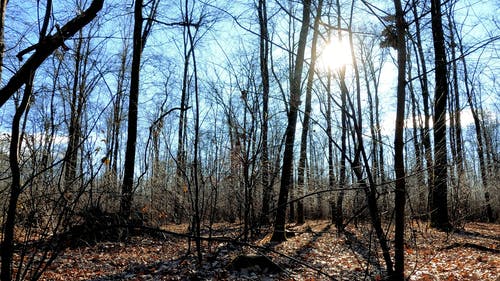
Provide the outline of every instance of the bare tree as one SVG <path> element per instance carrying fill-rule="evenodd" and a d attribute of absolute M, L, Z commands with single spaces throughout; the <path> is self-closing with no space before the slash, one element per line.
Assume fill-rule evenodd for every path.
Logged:
<path fill-rule="evenodd" d="M 322 11 L 323 1 L 319 0 L 317 7 L 316 15 L 314 20 L 312 44 L 311 47 L 311 61 L 309 66 L 307 83 L 306 86 L 306 93 L 304 114 L 301 137 L 298 171 L 297 186 L 300 198 L 304 195 L 305 183 L 305 173 L 307 153 L 307 146 L 309 130 L 311 109 L 311 100 L 313 87 L 314 75 L 316 69 L 317 51 L 317 45 L 319 34 L 319 25 Z M 299 200 L 297 206 L 297 223 L 302 225 L 305 221 L 304 214 L 304 205 L 302 200 Z"/>
<path fill-rule="evenodd" d="M 143 10 L 143 0 L 136 0 L 134 6 L 134 19 L 133 40 L 132 61 L 131 70 L 129 103 L 128 108 L 128 122 L 127 141 L 125 154 L 124 171 L 124 175 L 122 187 L 120 206 L 120 214 L 124 220 L 128 220 L 130 216 L 132 206 L 134 178 L 136 149 L 137 135 L 138 103 L 139 99 L 140 76 L 141 56 L 151 29 L 158 5 L 158 1 L 156 0 L 149 3 L 151 6 L 150 11 L 143 29 L 143 23 L 144 19 L 142 14 Z"/>
<path fill-rule="evenodd" d="M 430 99 L 428 76 L 428 72 L 421 31 L 421 16 L 418 12 L 418 1 L 413 0 L 411 7 L 413 15 L 414 21 L 416 42 L 413 42 L 416 46 L 418 56 L 417 61 L 417 66 L 419 71 L 418 75 L 423 102 L 424 126 L 421 133 L 425 156 L 426 169 L 425 170 L 428 175 L 428 191 L 429 197 L 428 207 L 430 207 L 430 196 L 433 183 L 433 172 L 432 168 L 434 164 L 432 150 L 430 134 L 430 125 L 431 111 L 429 103 Z"/>
<path fill-rule="evenodd" d="M 295 134 L 298 111 L 300 105 L 302 74 L 303 70 L 305 49 L 309 28 L 311 5 L 311 0 L 303 0 L 302 26 L 300 31 L 299 40 L 293 73 L 291 80 L 290 93 L 289 109 L 287 121 L 288 121 L 286 130 L 285 149 L 283 157 L 282 172 L 276 217 L 274 225 L 274 231 L 271 240 L 277 242 L 286 241 L 286 236 L 285 230 L 286 210 L 288 196 L 288 192 L 293 183 L 293 170 L 294 148 Z"/>
<path fill-rule="evenodd" d="M 394 0 L 395 7 L 396 27 L 396 40 L 395 45 L 398 53 L 397 57 L 398 71 L 397 98 L 396 121 L 395 126 L 394 149 L 394 165 L 396 177 L 395 196 L 395 264 L 393 280 L 397 280 L 401 281 L 405 280 L 404 275 L 404 264 L 405 220 L 406 186 L 404 157 L 403 153 L 404 149 L 404 129 L 406 89 L 406 56 L 407 56 L 405 39 L 406 29 L 406 24 L 403 9 L 400 0 Z"/>
<path fill-rule="evenodd" d="M 451 226 L 448 215 L 448 201 L 447 197 L 448 191 L 448 173 L 446 123 L 446 108 L 448 96 L 447 63 L 443 28 L 442 23 L 441 0 L 431 0 L 432 31 L 434 48 L 435 74 L 434 120 L 434 156 L 435 160 L 434 167 L 434 181 L 431 192 L 431 200 L 430 204 L 431 218 L 431 226 L 444 230 L 449 230 Z"/>
<path fill-rule="evenodd" d="M 261 224 L 269 224 L 269 210 L 272 187 L 270 184 L 270 175 L 268 141 L 269 98 L 270 86 L 269 81 L 270 77 L 269 72 L 269 41 L 268 22 L 266 0 L 259 0 L 258 6 L 259 28 L 260 28 L 259 47 L 260 68 L 262 83 L 262 113 L 261 136 L 262 147 L 261 158 L 261 183 L 263 190 L 261 220 Z"/>
<path fill-rule="evenodd" d="M 22 100 L 15 112 L 12 124 L 9 157 L 9 161 L 12 178 L 10 189 L 10 193 L 5 222 L 3 226 L 3 234 L 1 246 L 1 264 L 0 281 L 11 281 L 12 277 L 12 265 L 14 250 L 14 232 L 18 200 L 22 192 L 21 177 L 21 172 L 19 162 L 19 153 L 21 146 L 22 132 L 20 128 L 21 119 L 29 105 L 30 99 L 32 95 L 32 87 L 34 75 L 34 71 L 33 70 L 25 83 L 25 88 Z"/>
<path fill-rule="evenodd" d="M 348 114 L 348 102 L 347 98 L 349 93 L 345 80 L 346 66 L 342 65 L 338 73 L 341 96 L 341 103 L 340 107 L 341 113 L 341 146 L 340 150 L 341 155 L 340 164 L 339 186 L 341 189 L 345 188 L 347 183 L 347 162 L 348 152 L 347 141 L 349 125 Z M 342 190 L 338 194 L 337 198 L 335 215 L 336 215 L 335 221 L 338 231 L 342 232 L 344 227 L 343 223 L 344 219 L 343 200 L 344 202 L 344 191 Z M 342 22 L 340 0 L 336 0 L 337 14 L 337 34 L 339 42 L 342 42 L 342 31 L 341 24 Z"/>
<path fill-rule="evenodd" d="M 81 145 L 82 128 L 82 124 L 84 112 L 87 103 L 88 89 L 87 80 L 88 74 L 85 70 L 87 66 L 87 61 L 89 57 L 88 46 L 89 42 L 88 40 L 84 40 L 82 31 L 78 31 L 78 37 L 74 40 L 76 41 L 74 59 L 74 67 L 71 72 L 72 80 L 68 86 L 69 97 L 70 117 L 68 123 L 68 143 L 65 155 L 65 166 L 64 181 L 65 187 L 63 192 L 71 193 L 71 187 L 76 179 L 77 171 L 78 158 Z"/>
<path fill-rule="evenodd" d="M 453 185 L 453 191 L 452 202 L 451 200 L 453 214 L 456 214 L 460 200 L 459 197 L 464 171 L 464 165 L 463 161 L 464 157 L 462 136 L 461 113 L 461 108 L 459 83 L 458 66 L 459 61 L 457 58 L 457 47 L 454 28 L 453 8 L 454 3 L 450 2 L 446 13 L 448 22 L 448 31 L 450 43 L 449 45 L 450 59 L 451 80 L 450 85 L 451 89 L 449 103 L 450 129 L 450 141 L 451 153 L 454 164 L 454 168 L 449 170 L 453 173 L 451 177 Z"/>
<path fill-rule="evenodd" d="M 479 167 L 480 177 L 485 191 L 484 193 L 485 201 L 484 210 L 489 221 L 493 221 L 493 212 L 490 201 L 488 173 L 485 141 L 481 118 L 481 111 L 476 101 L 476 90 L 472 82 L 473 79 L 470 77 L 467 60 L 466 59 L 466 53 L 463 40 L 458 31 L 459 30 L 453 17 L 452 22 L 453 28 L 456 38 L 456 45 L 460 53 L 458 57 L 463 66 L 463 78 L 467 103 L 469 105 L 473 119 L 477 145 L 477 153 L 479 160 Z"/>
<path fill-rule="evenodd" d="M 135 0 L 134 9 L 133 50 L 130 91 L 128 109 L 128 123 L 127 140 L 125 156 L 124 171 L 124 175 L 122 187 L 122 196 L 120 204 L 120 212 L 123 219 L 128 220 L 131 213 L 133 195 L 133 191 L 135 164 L 137 133 L 138 104 L 139 94 L 140 64 L 143 47 L 143 39 L 142 35 L 143 21 L 142 11 L 143 7 L 143 0 Z"/>

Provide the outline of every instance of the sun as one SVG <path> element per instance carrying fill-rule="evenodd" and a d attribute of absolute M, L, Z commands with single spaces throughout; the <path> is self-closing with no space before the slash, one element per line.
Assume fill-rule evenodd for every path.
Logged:
<path fill-rule="evenodd" d="M 352 60 L 350 46 L 346 40 L 343 41 L 333 40 L 326 43 L 322 49 L 322 52 L 320 56 L 320 61 L 323 66 L 324 70 L 333 70 L 331 71 L 340 70 L 344 66 L 349 65 Z"/>

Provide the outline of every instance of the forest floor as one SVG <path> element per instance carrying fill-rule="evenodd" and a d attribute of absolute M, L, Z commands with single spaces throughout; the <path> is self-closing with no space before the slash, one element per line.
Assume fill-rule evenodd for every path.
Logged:
<path fill-rule="evenodd" d="M 376 238 L 369 224 L 348 227 L 346 233 L 339 236 L 334 226 L 326 221 L 309 221 L 305 224 L 300 226 L 289 225 L 289 229 L 296 234 L 283 243 L 277 244 L 270 243 L 270 233 L 263 233 L 260 238 L 248 244 L 224 242 L 227 238 L 233 238 L 242 230 L 236 225 L 221 224 L 214 227 L 214 237 L 220 238 L 218 242 L 203 243 L 203 261 L 200 267 L 197 262 L 194 243 L 189 247 L 186 237 L 168 235 L 161 237 L 153 237 L 149 235 L 136 236 L 125 242 L 101 242 L 91 246 L 69 249 L 59 256 L 40 280 L 91 280 L 95 281 L 114 280 L 382 280 L 384 264 L 380 251 L 374 252 Z M 485 280 L 500 281 L 500 224 L 468 223 L 459 231 L 447 234 L 428 228 L 426 224 L 421 222 L 415 222 L 407 232 L 406 261 L 406 274 L 410 280 Z M 249 267 L 236 271 L 232 270 L 231 262 L 241 254 L 250 255 L 262 254 L 267 256 L 282 268 L 284 272 L 271 274 L 259 267 Z M 186 234 L 187 225 L 168 225 L 163 230 Z"/>

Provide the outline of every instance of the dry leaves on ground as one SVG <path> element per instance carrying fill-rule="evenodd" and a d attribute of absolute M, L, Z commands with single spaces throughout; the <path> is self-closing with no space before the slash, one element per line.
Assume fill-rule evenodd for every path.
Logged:
<path fill-rule="evenodd" d="M 269 235 L 252 243 L 256 248 L 242 243 L 215 242 L 203 244 L 204 260 L 201 266 L 197 264 L 193 242 L 190 248 L 185 238 L 167 236 L 163 239 L 148 237 L 134 237 L 126 243 L 100 243 L 96 245 L 69 250 L 59 257 L 43 276 L 42 280 L 66 281 L 73 280 L 264 280 L 383 280 L 384 272 L 384 263 L 376 243 L 376 238 L 369 225 L 347 228 L 345 234 L 339 235 L 334 227 L 326 221 L 310 221 L 301 226 L 289 226 L 295 235 L 282 244 L 269 244 Z M 463 231 L 447 234 L 430 229 L 421 223 L 412 226 L 408 232 L 406 255 L 406 273 L 410 280 L 487 280 L 498 281 L 500 274 L 500 225 L 480 223 L 468 223 Z M 229 268 L 230 261 L 240 254 L 266 254 L 286 271 L 276 275 L 250 271 L 232 272 Z M 239 229 L 235 226 L 220 224 L 218 234 L 234 238 Z M 166 229 L 185 232 L 187 226 L 170 226 Z"/>

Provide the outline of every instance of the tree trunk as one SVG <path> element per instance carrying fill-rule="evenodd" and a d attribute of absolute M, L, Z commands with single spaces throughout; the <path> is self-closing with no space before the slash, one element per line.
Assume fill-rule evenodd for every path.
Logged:
<path fill-rule="evenodd" d="M 404 130 L 405 106 L 406 92 L 405 94 L 406 81 L 405 77 L 406 73 L 406 58 L 407 54 L 406 50 L 405 35 L 406 32 L 404 14 L 400 0 L 395 0 L 396 22 L 397 35 L 396 39 L 397 57 L 398 73 L 397 96 L 397 103 L 395 129 L 394 146 L 394 164 L 396 177 L 395 186 L 395 252 L 395 263 L 394 274 L 392 280 L 404 281 L 404 250 L 405 218 L 406 188 L 405 170 L 403 150 L 404 150 Z"/>
<path fill-rule="evenodd" d="M 120 211 L 123 220 L 127 220 L 130 218 L 133 196 L 133 189 L 135 165 L 136 144 L 137 134 L 138 103 L 139 95 L 140 65 L 143 44 L 142 31 L 143 21 L 142 12 L 143 0 L 135 0 L 134 9 L 133 49 L 130 91 L 128 111 L 128 121 L 127 140 L 124 167 L 124 175 L 121 194 Z"/>
<path fill-rule="evenodd" d="M 448 96 L 447 65 L 444 36 L 442 23 L 441 0 L 431 0 L 432 33 L 433 37 L 435 64 L 435 86 L 434 109 L 434 157 L 435 161 L 434 170 L 434 181 L 431 193 L 431 226 L 446 231 L 450 230 L 451 226 L 448 216 L 447 191 L 448 186 L 447 181 L 448 180 L 447 161 L 446 108 Z"/>
<path fill-rule="evenodd" d="M 424 125 L 422 137 L 423 145 L 424 149 L 426 166 L 425 166 L 428 176 L 428 187 L 429 191 L 428 202 L 428 207 L 429 209 L 432 201 L 431 191 L 434 180 L 433 181 L 434 173 L 432 169 L 433 163 L 432 151 L 430 135 L 430 109 L 429 102 L 430 96 L 428 83 L 427 68 L 421 35 L 420 24 L 420 16 L 417 11 L 418 4 L 418 0 L 413 0 L 412 7 L 413 16 L 415 21 L 415 32 L 417 52 L 418 54 L 417 66 L 420 66 L 419 80 L 422 93 L 424 117 Z"/>
<path fill-rule="evenodd" d="M 194 191 L 194 210 L 193 220 L 196 239 L 196 248 L 198 264 L 201 266 L 202 261 L 201 240 L 201 222 L 202 210 L 200 205 L 202 201 L 201 194 L 201 186 L 199 181 L 199 177 L 201 173 L 199 157 L 200 127 L 200 109 L 198 80 L 198 76 L 195 52 L 195 42 L 193 34 L 191 32 L 191 26 L 188 26 L 187 31 L 193 63 L 194 86 L 195 102 L 195 112 L 194 119 L 195 123 L 194 149 L 193 169 Z M 186 18 L 188 13 L 187 6 L 187 0 L 186 3 Z"/>
<path fill-rule="evenodd" d="M 461 120 L 461 111 L 460 94 L 459 87 L 458 66 L 456 54 L 456 50 L 455 33 L 453 29 L 453 20 L 451 9 L 448 14 L 448 24 L 450 35 L 451 46 L 450 47 L 452 65 L 453 83 L 454 111 L 454 117 L 452 121 L 454 126 L 455 134 L 455 140 L 456 154 L 453 158 L 456 160 L 458 180 L 460 180 L 460 177 L 464 170 L 463 163 L 463 148 Z"/>
<path fill-rule="evenodd" d="M 474 121 L 474 126 L 476 135 L 477 147 L 477 152 L 479 160 L 479 167 L 481 179 L 483 185 L 485 201 L 485 211 L 488 221 L 493 221 L 493 214 L 492 209 L 490 203 L 490 196 L 488 186 L 488 179 L 487 166 L 485 154 L 485 141 L 483 138 L 483 129 L 481 125 L 481 122 L 477 107 L 474 101 L 473 91 L 469 91 L 468 85 L 466 87 L 466 91 L 468 104 L 471 109 L 472 116 Z M 464 61 L 464 74 L 467 78 L 467 69 L 465 65 L 465 59 Z"/>
<path fill-rule="evenodd" d="M 347 117 L 347 97 L 349 93 L 345 81 L 345 66 L 343 66 L 339 71 L 341 98 L 341 156 L 340 165 L 339 188 L 341 189 L 345 188 L 346 183 L 347 179 L 347 169 L 346 165 L 347 159 L 347 131 L 349 127 Z M 343 222 L 343 204 L 344 192 L 345 191 L 341 190 L 338 195 L 337 199 L 336 208 L 336 226 L 338 231 L 342 232 L 344 227 Z M 342 40 L 341 25 L 340 2 L 338 0 L 336 1 L 337 11 L 337 19 L 338 39 L 340 43 Z"/>
<path fill-rule="evenodd" d="M 268 135 L 268 128 L 269 108 L 268 110 L 270 85 L 269 84 L 269 68 L 268 64 L 269 54 L 269 42 L 267 22 L 267 13 L 266 0 L 259 0 L 258 10 L 260 33 L 260 67 L 262 83 L 262 116 L 261 139 L 262 144 L 261 165 L 261 181 L 263 192 L 261 219 L 261 224 L 265 225 L 269 224 L 269 217 L 270 201 L 272 189 L 269 179 L 269 175 L 270 171 L 269 166 Z"/>
<path fill-rule="evenodd" d="M 20 129 L 20 123 L 22 116 L 29 105 L 31 94 L 32 96 L 32 86 L 35 70 L 33 70 L 27 78 L 22 101 L 18 108 L 16 109 L 12 124 L 9 154 L 9 161 L 12 179 L 10 189 L 9 203 L 8 203 L 6 216 L 3 228 L 3 234 L 0 255 L 1 259 L 0 278 L 1 281 L 12 281 L 12 266 L 14 250 L 14 232 L 17 206 L 19 197 L 22 191 L 21 180 L 21 170 L 19 164 L 19 154 L 22 141 Z"/>
<path fill-rule="evenodd" d="M 123 40 L 123 48 L 121 52 L 120 63 L 120 68 L 118 74 L 116 93 L 113 102 L 113 108 L 112 117 L 110 121 L 109 127 L 109 145 L 108 150 L 109 164 L 106 168 L 109 176 L 110 182 L 115 189 L 118 178 L 118 162 L 120 142 L 121 128 L 123 109 L 123 100 L 125 89 L 125 84 L 126 80 L 125 77 L 127 69 L 127 59 L 129 47 L 127 40 Z"/>
<path fill-rule="evenodd" d="M 183 215 L 182 212 L 183 193 L 186 193 L 187 189 L 187 185 L 185 177 L 187 172 L 186 162 L 187 160 L 186 146 L 187 134 L 187 111 L 183 109 L 188 108 L 189 100 L 189 67 L 192 50 L 189 43 L 189 39 L 187 35 L 188 24 L 183 24 L 183 51 L 184 59 L 182 85 L 180 104 L 179 122 L 178 127 L 176 165 L 176 188 L 174 191 L 174 219 L 176 223 L 181 223 Z M 183 19 L 187 23 L 188 23 L 188 17 Z"/>
<path fill-rule="evenodd" d="M 298 110 L 300 104 L 301 88 L 302 73 L 304 61 L 304 55 L 309 27 L 311 3 L 311 0 L 303 0 L 303 10 L 302 23 L 294 69 L 291 81 L 288 121 L 286 130 L 285 149 L 283 157 L 282 172 L 276 217 L 274 224 L 274 231 L 270 241 L 281 242 L 286 240 L 285 228 L 286 216 L 286 209 L 288 197 L 288 192 L 293 182 L 293 169 L 294 147 L 295 133 L 297 120 Z"/>
<path fill-rule="evenodd" d="M 326 130 L 328 142 L 328 188 L 333 190 L 335 185 L 334 162 L 333 138 L 332 129 L 332 102 L 331 85 L 332 75 L 330 69 L 327 75 L 327 90 L 326 88 L 327 96 L 327 103 L 326 122 L 327 126 Z M 336 224 L 337 220 L 337 208 L 334 195 L 332 194 L 330 199 L 331 217 L 331 222 Z M 342 226 L 336 225 L 338 231 Z M 342 220 L 340 223 L 342 224 Z"/>
<path fill-rule="evenodd" d="M 68 129 L 68 143 L 65 155 L 65 163 L 64 184 L 65 186 L 64 193 L 71 193 L 72 186 L 76 178 L 76 172 L 78 159 L 78 155 L 81 138 L 82 117 L 85 100 L 84 86 L 86 73 L 82 73 L 83 59 L 82 49 L 83 45 L 83 36 L 80 30 L 79 33 L 76 45 L 74 58 L 75 66 L 74 70 L 70 101 L 70 117 Z"/>
<path fill-rule="evenodd" d="M 305 190 L 305 172 L 307 157 L 307 139 L 309 131 L 311 108 L 311 103 L 312 91 L 317 55 L 317 43 L 319 35 L 319 22 L 320 22 L 323 0 L 319 0 L 315 19 L 311 49 L 311 60 L 308 72 L 308 77 L 306 89 L 306 95 L 303 124 L 302 127 L 300 151 L 299 158 L 298 169 L 297 188 L 299 197 L 303 197 Z M 299 200 L 297 203 L 297 224 L 302 224 L 305 222 L 303 201 Z"/>
<path fill-rule="evenodd" d="M 3 59 L 4 58 L 5 46 L 4 34 L 5 26 L 5 17 L 8 0 L 0 0 L 0 84 L 2 81 Z"/>
<path fill-rule="evenodd" d="M 477 147 L 477 151 L 479 160 L 480 170 L 480 174 L 484 190 L 485 204 L 485 212 L 488 220 L 493 222 L 493 212 L 490 201 L 489 187 L 487 171 L 487 165 L 485 157 L 485 142 L 483 139 L 483 130 L 476 102 L 475 103 L 474 93 L 475 95 L 474 88 L 469 87 L 469 80 L 468 71 L 465 53 L 463 44 L 462 40 L 457 31 L 457 27 L 454 21 L 453 23 L 453 28 L 455 32 L 457 38 L 457 42 L 458 48 L 460 52 L 460 59 L 463 65 L 463 70 L 465 90 L 467 101 L 471 110 L 472 115 L 474 122 L 474 126 L 476 135 Z"/>

